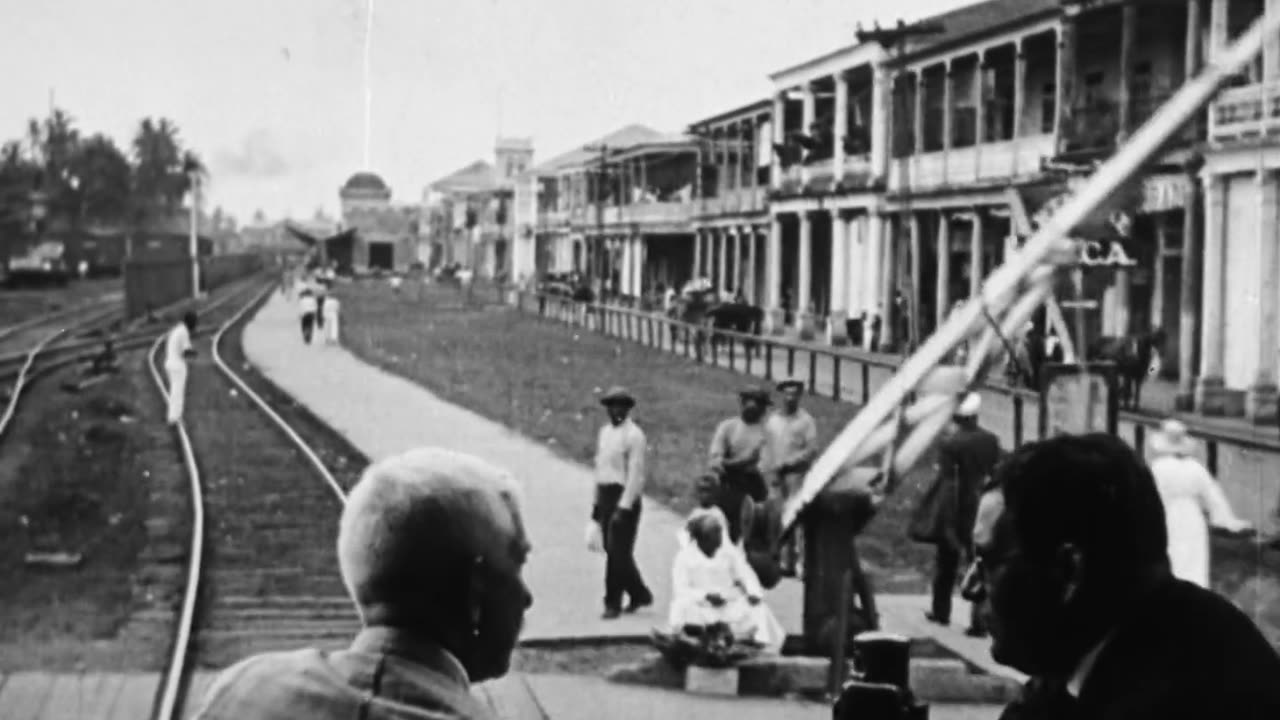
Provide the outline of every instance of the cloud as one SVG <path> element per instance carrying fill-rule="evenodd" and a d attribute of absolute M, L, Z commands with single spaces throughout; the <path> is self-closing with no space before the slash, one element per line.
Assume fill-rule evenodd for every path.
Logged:
<path fill-rule="evenodd" d="M 237 149 L 217 151 L 213 163 L 213 170 L 216 176 L 233 177 L 278 178 L 290 172 L 291 164 L 280 150 L 280 144 L 269 130 L 260 128 L 247 133 Z"/>

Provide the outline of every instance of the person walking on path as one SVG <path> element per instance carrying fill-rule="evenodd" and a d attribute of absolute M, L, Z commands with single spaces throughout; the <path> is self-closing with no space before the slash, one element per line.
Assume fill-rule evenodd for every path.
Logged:
<path fill-rule="evenodd" d="M 617 619 L 623 610 L 623 595 L 629 597 L 626 612 L 634 612 L 653 603 L 654 596 L 644 582 L 634 557 L 645 479 L 645 457 L 647 442 L 644 433 L 628 416 L 636 403 L 635 398 L 624 388 L 616 386 L 607 391 L 600 399 L 610 421 L 599 429 L 595 462 L 596 484 L 592 520 L 600 525 L 606 556 L 604 619 Z"/>
<path fill-rule="evenodd" d="M 980 395 L 969 392 L 954 413 L 955 431 L 940 444 L 935 479 L 924 495 L 912 518 L 910 534 L 914 540 L 936 545 L 931 610 L 925 614 L 930 622 L 945 626 L 950 624 L 953 597 L 962 558 L 972 557 L 972 531 L 983 486 L 993 473 L 1001 454 L 999 440 L 993 433 L 979 426 Z M 986 631 L 975 608 L 966 633 L 975 637 L 983 637 Z"/>
<path fill-rule="evenodd" d="M 318 273 L 313 284 L 316 304 L 315 317 L 315 327 L 322 331 L 324 330 L 325 316 L 325 307 L 327 300 L 327 293 L 328 289 L 326 284 Z"/>
<path fill-rule="evenodd" d="M 304 287 L 299 296 L 299 305 L 301 321 L 301 330 L 304 343 L 310 344 L 316 319 L 318 306 L 315 297 L 310 289 Z"/>
<path fill-rule="evenodd" d="M 1176 419 L 1167 419 L 1150 438 L 1151 460 L 1149 465 L 1164 506 L 1168 539 L 1168 552 L 1174 576 L 1205 588 L 1210 587 L 1209 525 L 1236 534 L 1251 534 L 1252 525 L 1236 515 L 1220 486 L 1201 463 L 1194 456 L 1195 448 L 1184 424 Z"/>
<path fill-rule="evenodd" d="M 306 718 L 313 720 L 406 720 L 410 718 L 485 720 L 495 717 L 472 692 L 472 685 L 506 675 L 531 595 L 521 574 L 530 550 L 516 484 L 511 474 L 477 457 L 435 448 L 421 448 L 382 460 L 365 470 L 342 509 L 337 538 L 338 570 L 364 625 L 349 648 L 331 652 L 313 648 L 258 654 L 225 669 L 211 685 L 195 717 L 199 720 L 279 720 Z"/>
<path fill-rule="evenodd" d="M 197 320 L 196 312 L 189 311 L 184 314 L 182 321 L 169 331 L 165 344 L 165 369 L 169 382 L 167 405 L 167 423 L 174 425 L 181 421 L 184 409 L 185 393 L 188 375 L 187 358 L 195 356 L 195 351 L 191 342 L 191 333 L 195 331 Z"/>
<path fill-rule="evenodd" d="M 329 296 L 323 307 L 324 323 L 323 322 L 324 336 L 327 344 L 339 344 L 339 324 L 340 302 L 336 296 Z"/>
<path fill-rule="evenodd" d="M 769 497 L 764 471 L 770 467 L 768 442 L 765 427 L 765 411 L 770 402 L 770 394 L 758 386 L 748 386 L 739 392 L 740 410 L 738 416 L 726 419 L 717 426 L 711 441 L 709 452 L 711 470 L 719 476 L 721 485 L 719 505 L 728 521 L 730 543 L 737 544 L 742 535 L 743 507 L 748 498 L 755 502 L 763 502 Z"/>
<path fill-rule="evenodd" d="M 774 461 L 773 473 L 776 496 L 784 501 L 797 491 L 802 483 L 805 475 L 818 452 L 816 423 L 813 418 L 800 404 L 805 387 L 801 380 L 787 379 L 777 384 L 777 389 L 782 396 L 782 407 L 770 415 L 765 425 L 771 448 L 770 454 Z M 780 569 L 785 576 L 796 576 L 798 563 L 803 556 L 803 537 L 798 529 L 780 550 Z"/>

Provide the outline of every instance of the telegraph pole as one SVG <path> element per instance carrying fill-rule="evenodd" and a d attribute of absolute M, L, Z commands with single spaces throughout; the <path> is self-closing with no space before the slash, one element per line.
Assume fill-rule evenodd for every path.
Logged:
<path fill-rule="evenodd" d="M 608 154 L 612 149 L 605 143 L 585 146 L 584 151 L 598 153 L 598 162 L 596 171 L 595 196 L 595 221 L 598 245 L 597 250 L 593 257 L 593 261 L 589 265 L 589 277 L 602 276 L 605 265 L 604 214 L 604 186 L 607 169 L 607 160 Z M 601 287 L 603 291 L 607 284 L 607 278 L 601 277 Z"/>
<path fill-rule="evenodd" d="M 881 28 L 877 22 L 869 32 L 859 27 L 854 34 L 859 43 L 877 42 L 898 60 L 905 56 L 907 42 L 914 38 L 941 34 L 945 29 L 942 24 L 931 22 L 917 22 L 909 25 L 900 19 L 895 27 Z M 901 192 L 904 199 L 900 213 L 899 228 L 910 228 L 911 234 L 909 250 L 912 268 L 919 268 L 921 240 L 917 235 L 918 226 L 912 227 L 910 220 L 912 215 L 911 204 L 910 162 L 903 163 Z M 906 344 L 905 349 L 919 345 L 920 293 L 917 272 L 909 271 L 910 283 L 910 293 L 904 298 L 909 304 L 908 310 L 909 337 L 900 340 Z M 890 297 L 890 303 L 886 304 L 882 327 L 895 335 L 893 326 L 898 320 Z M 887 142 L 886 152 L 889 162 L 893 162 L 894 132 L 890 129 L 886 138 L 873 138 L 872 142 Z M 894 276 L 898 275 L 897 258 L 901 255 L 895 242 L 893 248 Z M 891 77 L 889 92 L 891 109 L 896 99 L 894 82 Z M 916 94 L 923 92 L 923 73 L 917 76 Z M 922 142 L 922 138 L 915 138 L 913 129 L 913 154 L 921 152 L 923 147 L 916 147 L 917 142 Z M 912 127 L 916 126 L 919 119 L 914 117 L 915 109 L 921 103 L 913 102 Z M 970 271 L 982 272 L 980 267 Z M 892 123 L 885 123 L 891 128 Z"/>

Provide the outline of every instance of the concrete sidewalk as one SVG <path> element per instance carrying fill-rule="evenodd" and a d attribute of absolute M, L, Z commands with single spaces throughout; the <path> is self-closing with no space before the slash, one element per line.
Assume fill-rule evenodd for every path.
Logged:
<path fill-rule="evenodd" d="M 652 609 L 612 621 L 601 621 L 604 559 L 584 549 L 584 528 L 590 516 L 593 482 L 591 471 L 498 424 L 442 400 L 419 385 L 364 363 L 340 347 L 303 344 L 293 306 L 275 295 L 246 327 L 243 338 L 246 355 L 265 375 L 343 435 L 373 460 L 419 446 L 436 445 L 481 456 L 513 471 L 522 482 L 527 527 L 534 549 L 524 575 L 536 599 L 526 619 L 525 639 L 644 635 L 663 621 L 671 596 L 670 565 L 677 549 L 676 536 L 683 519 L 651 500 L 644 507 L 636 552 L 638 563 L 657 600 Z M 799 632 L 801 625 L 800 583 L 788 582 L 773 591 L 767 600 L 789 632 Z"/>

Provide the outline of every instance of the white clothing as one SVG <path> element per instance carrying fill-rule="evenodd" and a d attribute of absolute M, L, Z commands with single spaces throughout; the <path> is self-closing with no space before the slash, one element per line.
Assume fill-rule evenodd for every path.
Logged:
<path fill-rule="evenodd" d="M 314 314 L 317 310 L 317 299 L 312 295 L 302 295 L 299 301 L 300 311 L 304 314 L 310 313 Z"/>
<path fill-rule="evenodd" d="M 611 423 L 603 425 L 598 433 L 595 461 L 595 478 L 598 485 L 616 484 L 625 487 L 629 484 L 642 484 L 644 479 L 644 464 L 647 442 L 644 433 L 631 419 L 628 418 L 616 426 Z"/>
<path fill-rule="evenodd" d="M 169 388 L 167 400 L 167 421 L 172 424 L 181 420 L 184 408 L 185 390 L 188 372 L 185 353 L 192 348 L 189 331 L 185 323 L 180 323 L 171 330 L 166 340 L 164 367 L 169 380 Z"/>
<path fill-rule="evenodd" d="M 189 331 L 185 323 L 180 323 L 170 331 L 166 340 L 165 361 L 166 366 L 176 363 L 185 364 L 185 353 L 192 349 Z"/>
<path fill-rule="evenodd" d="M 325 302 L 323 310 L 324 320 L 324 327 L 326 339 L 329 343 L 337 343 L 339 339 L 338 329 L 339 325 L 339 316 L 340 304 L 337 297 L 328 297 Z"/>
<path fill-rule="evenodd" d="M 184 410 L 185 390 L 189 371 L 185 362 L 176 363 L 166 363 L 165 368 L 169 383 L 166 419 L 171 425 L 181 421 Z"/>
<path fill-rule="evenodd" d="M 764 592 L 740 549 L 722 544 L 713 556 L 709 557 L 693 542 L 687 542 L 677 554 L 673 566 L 673 598 L 668 617 L 670 627 L 677 631 L 687 625 L 703 626 L 725 622 L 738 637 L 749 637 L 765 646 L 767 652 L 780 652 L 786 634 L 763 600 Z M 716 608 L 706 598 L 714 592 L 726 602 Z M 760 602 L 752 606 L 747 597 L 759 598 Z"/>
<path fill-rule="evenodd" d="M 1176 577 L 1209 588 L 1209 525 L 1235 531 L 1245 530 L 1251 524 L 1236 516 L 1220 486 L 1196 459 L 1180 456 L 1163 456 L 1152 460 L 1150 464 L 1165 510 L 1168 539 L 1168 551 L 1173 573 Z"/>

